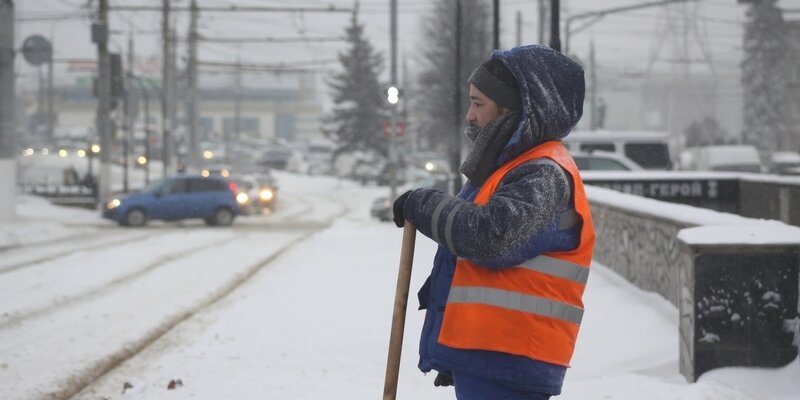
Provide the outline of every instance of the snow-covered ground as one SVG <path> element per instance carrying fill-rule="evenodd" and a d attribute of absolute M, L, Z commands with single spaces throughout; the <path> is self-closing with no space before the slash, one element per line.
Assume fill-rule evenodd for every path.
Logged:
<path fill-rule="evenodd" d="M 0 399 L 42 398 L 70 384 L 76 370 L 98 367 L 94 359 L 116 355 L 107 372 L 74 399 L 346 399 L 379 398 L 382 391 L 402 230 L 368 217 L 371 200 L 386 193 L 387 188 L 365 188 L 332 179 L 279 174 L 282 204 L 273 215 L 239 219 L 231 229 L 211 229 L 199 224 L 159 224 L 140 230 L 122 228 L 100 219 L 96 212 L 54 207 L 36 198 L 20 197 L 17 222 L 0 227 Z M 656 294 L 641 291 L 602 265 L 594 265 L 585 296 L 586 312 L 575 356 L 560 399 L 675 399 L 698 400 L 747 399 L 797 399 L 800 392 L 800 360 L 780 369 L 726 368 L 705 373 L 697 383 L 688 384 L 678 371 L 678 310 Z M 435 247 L 432 241 L 418 234 L 398 393 L 398 399 L 453 399 L 453 389 L 433 387 L 433 375 L 424 376 L 416 369 L 418 336 L 424 313 L 417 311 L 415 293 L 428 274 Z M 80 243 L 83 250 L 59 257 L 72 243 Z M 101 239 L 128 244 L 109 246 L 97 245 Z M 175 321 L 172 328 L 160 333 L 164 320 Z M 169 381 L 179 379 L 182 384 L 168 391 Z M 282 252 L 276 250 L 293 241 L 300 241 Z M 143 336 L 157 340 L 143 347 Z M 299 220 L 300 228 L 283 230 Z"/>

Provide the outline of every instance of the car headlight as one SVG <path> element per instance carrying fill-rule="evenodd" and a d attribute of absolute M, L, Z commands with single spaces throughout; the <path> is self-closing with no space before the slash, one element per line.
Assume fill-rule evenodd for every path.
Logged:
<path fill-rule="evenodd" d="M 273 199 L 274 195 L 273 191 L 270 189 L 264 189 L 260 191 L 260 196 L 261 200 L 265 201 L 269 201 Z"/>
<path fill-rule="evenodd" d="M 109 201 L 106 206 L 109 209 L 113 209 L 118 207 L 121 205 L 121 201 L 120 200 L 115 198 Z"/>
<path fill-rule="evenodd" d="M 241 204 L 245 204 L 248 202 L 249 198 L 249 197 L 246 193 L 240 192 L 242 193 L 238 193 L 236 196 L 237 203 Z"/>

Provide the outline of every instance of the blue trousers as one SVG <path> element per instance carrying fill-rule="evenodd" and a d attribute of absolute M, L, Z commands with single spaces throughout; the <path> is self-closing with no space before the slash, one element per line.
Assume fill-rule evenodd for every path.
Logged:
<path fill-rule="evenodd" d="M 548 400 L 552 395 L 538 392 L 533 392 L 507 387 L 493 381 L 487 380 L 477 376 L 460 372 L 456 374 L 454 371 L 453 375 L 456 397 L 459 400 Z"/>

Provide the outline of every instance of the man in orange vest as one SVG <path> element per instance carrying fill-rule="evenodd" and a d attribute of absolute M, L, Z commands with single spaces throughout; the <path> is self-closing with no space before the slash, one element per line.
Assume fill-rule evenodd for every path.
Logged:
<path fill-rule="evenodd" d="M 584 94 L 584 72 L 576 62 L 547 47 L 535 45 L 493 52 L 489 60 L 480 65 L 470 77 L 467 135 L 473 145 L 460 170 L 469 180 L 456 197 L 434 189 L 419 189 L 404 193 L 394 203 L 394 220 L 399 228 L 407 220 L 439 244 L 431 275 L 419 292 L 420 308 L 427 311 L 421 336 L 419 368 L 424 372 L 438 371 L 435 386 L 455 386 L 456 397 L 461 400 L 518 399 L 546 399 L 559 394 L 573 351 L 583 313 L 582 295 L 587 281 L 594 240 L 591 215 L 577 167 L 561 141 L 581 119 Z"/>

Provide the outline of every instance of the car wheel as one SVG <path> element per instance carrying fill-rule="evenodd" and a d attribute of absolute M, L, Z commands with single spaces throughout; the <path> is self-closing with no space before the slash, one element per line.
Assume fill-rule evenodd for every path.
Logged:
<path fill-rule="evenodd" d="M 229 226 L 232 224 L 235 217 L 233 213 L 230 209 L 226 208 L 219 208 L 211 219 L 206 221 L 209 225 L 220 226 Z"/>
<path fill-rule="evenodd" d="M 147 221 L 147 217 L 143 210 L 137 209 L 132 209 L 126 214 L 125 221 L 125 225 L 133 227 L 137 227 L 144 226 Z"/>

